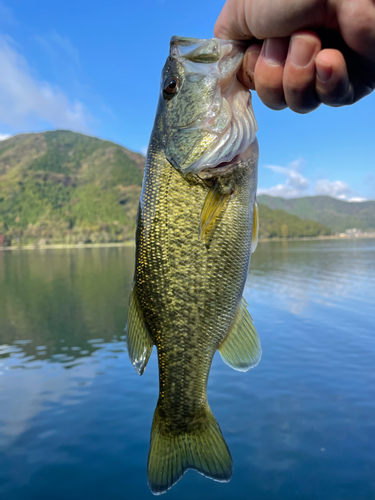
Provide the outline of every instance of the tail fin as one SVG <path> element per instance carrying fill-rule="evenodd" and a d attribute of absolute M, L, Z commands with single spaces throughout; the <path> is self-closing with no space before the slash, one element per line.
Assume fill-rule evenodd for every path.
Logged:
<path fill-rule="evenodd" d="M 151 441 L 148 462 L 148 484 L 153 494 L 158 495 L 164 493 L 174 485 L 184 474 L 189 469 L 195 469 L 200 473 L 216 481 L 229 482 L 233 473 L 231 456 L 218 424 L 207 403 L 203 425 L 199 429 L 192 432 L 171 433 L 165 431 L 165 425 L 159 414 L 159 405 L 155 411 L 151 434 Z"/>

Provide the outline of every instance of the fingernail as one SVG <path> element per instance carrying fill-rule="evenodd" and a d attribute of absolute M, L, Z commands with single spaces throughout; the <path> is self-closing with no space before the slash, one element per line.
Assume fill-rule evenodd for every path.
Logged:
<path fill-rule="evenodd" d="M 332 66 L 328 65 L 324 65 L 320 63 L 316 65 L 316 71 L 318 79 L 323 83 L 327 82 L 331 77 L 332 75 Z"/>
<path fill-rule="evenodd" d="M 314 54 L 315 50 L 315 44 L 310 42 L 305 36 L 296 36 L 292 38 L 290 52 L 290 60 L 293 65 L 297 67 L 303 68 L 307 66 L 310 62 Z"/>
<path fill-rule="evenodd" d="M 285 43 L 278 38 L 271 38 L 266 40 L 263 44 L 262 51 L 262 55 L 268 64 L 276 65 L 280 65 L 284 63 L 286 58 L 287 52 L 285 47 Z"/>

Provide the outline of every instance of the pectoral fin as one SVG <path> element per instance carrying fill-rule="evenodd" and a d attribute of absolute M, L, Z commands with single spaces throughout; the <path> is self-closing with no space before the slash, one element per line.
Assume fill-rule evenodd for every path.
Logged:
<path fill-rule="evenodd" d="M 131 361 L 134 367 L 139 374 L 142 375 L 152 351 L 153 346 L 153 342 L 144 320 L 143 313 L 141 309 L 136 288 L 134 284 L 130 297 L 128 317 L 126 328 L 126 336 L 128 352 Z"/>
<path fill-rule="evenodd" d="M 259 212 L 257 203 L 256 201 L 254 205 L 253 216 L 253 231 L 252 235 L 251 252 L 252 253 L 256 250 L 258 242 L 259 226 Z"/>
<path fill-rule="evenodd" d="M 222 211 L 226 203 L 230 196 L 230 193 L 224 193 L 220 191 L 220 187 L 217 181 L 207 194 L 202 210 L 201 214 L 198 237 L 200 241 L 206 235 L 211 224 L 215 222 L 215 221 Z"/>
<path fill-rule="evenodd" d="M 247 303 L 243 297 L 240 303 L 232 326 L 227 336 L 220 346 L 219 351 L 224 362 L 236 370 L 241 371 L 246 371 L 255 366 L 259 363 L 261 356 L 261 349 L 260 340 L 254 326 L 253 321 L 247 309 Z"/>

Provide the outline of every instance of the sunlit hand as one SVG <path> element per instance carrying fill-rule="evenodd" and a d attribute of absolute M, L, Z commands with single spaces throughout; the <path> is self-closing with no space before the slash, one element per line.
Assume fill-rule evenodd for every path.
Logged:
<path fill-rule="evenodd" d="M 261 99 L 268 107 L 278 110 L 288 107 L 296 112 L 305 113 L 315 109 L 322 103 L 332 106 L 340 106 L 354 103 L 371 92 L 375 86 L 375 0 L 227 0 L 216 23 L 214 33 L 219 38 L 247 40 L 251 43 L 246 52 L 243 64 L 238 76 L 245 86 L 256 91 Z"/>

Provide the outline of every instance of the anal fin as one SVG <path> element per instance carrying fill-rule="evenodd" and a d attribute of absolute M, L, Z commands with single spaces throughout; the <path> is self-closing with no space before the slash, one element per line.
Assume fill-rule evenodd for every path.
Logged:
<path fill-rule="evenodd" d="M 131 361 L 136 371 L 141 375 L 142 375 L 152 351 L 153 346 L 153 342 L 144 320 L 143 313 L 139 301 L 135 284 L 133 284 L 132 292 L 131 293 L 129 303 L 128 318 L 126 328 L 126 336 L 128 352 Z"/>
<path fill-rule="evenodd" d="M 219 351 L 224 362 L 236 370 L 241 371 L 246 371 L 255 366 L 259 363 L 261 356 L 261 349 L 260 340 L 254 326 L 253 321 L 247 309 L 247 304 L 244 298 L 242 298 L 232 325 L 227 336 L 219 347 Z"/>

